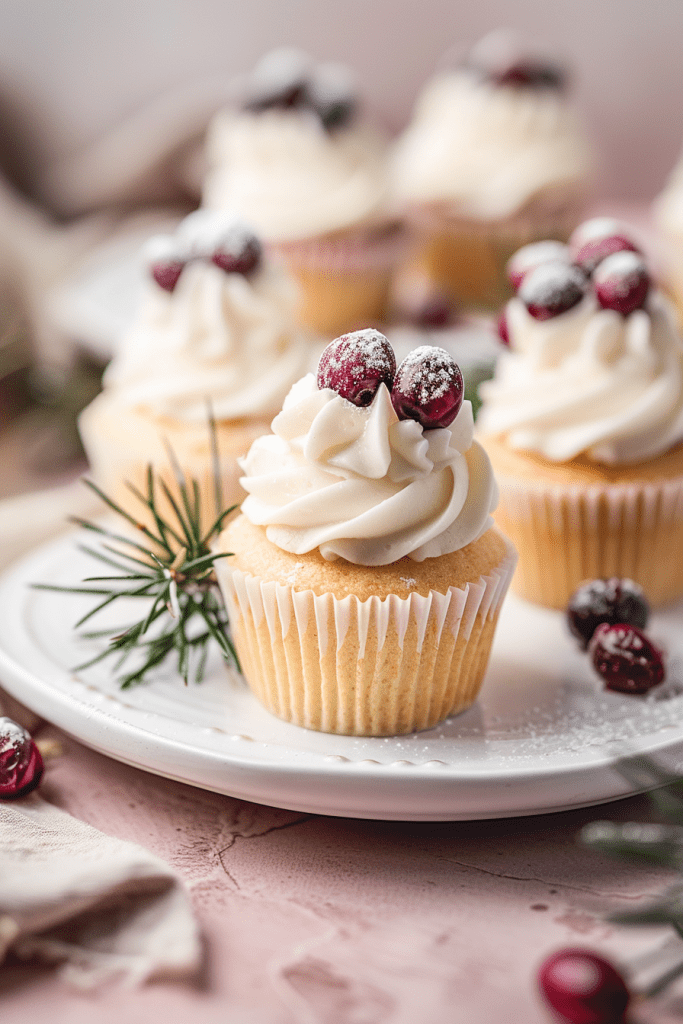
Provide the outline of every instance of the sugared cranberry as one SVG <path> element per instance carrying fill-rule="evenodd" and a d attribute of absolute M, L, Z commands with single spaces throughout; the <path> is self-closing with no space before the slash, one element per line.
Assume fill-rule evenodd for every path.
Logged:
<path fill-rule="evenodd" d="M 635 626 L 641 629 L 646 627 L 649 616 L 649 606 L 641 587 L 632 580 L 613 577 L 608 579 L 598 579 L 585 583 L 573 594 L 568 604 L 567 617 L 570 630 L 585 651 L 595 630 L 602 623 L 614 624 L 623 623 Z"/>
<path fill-rule="evenodd" d="M 552 261 L 541 265 L 530 271 L 525 275 L 518 293 L 519 297 L 525 304 L 531 316 L 538 320 L 547 320 L 568 311 L 580 302 L 586 292 L 586 282 L 583 273 L 576 267 L 557 261 Z"/>
<path fill-rule="evenodd" d="M 637 246 L 629 239 L 623 235 L 616 234 L 600 239 L 587 241 L 576 253 L 574 261 L 589 276 L 593 273 L 598 265 L 607 257 L 618 252 L 625 251 L 638 252 Z"/>
<path fill-rule="evenodd" d="M 258 112 L 273 108 L 287 109 L 300 105 L 304 100 L 306 83 L 312 62 L 304 52 L 292 47 L 280 47 L 271 51 L 261 58 L 252 71 L 248 84 L 248 93 L 243 104 L 245 109 Z"/>
<path fill-rule="evenodd" d="M 622 976 L 609 961 L 595 953 L 579 948 L 569 948 L 557 952 L 546 959 L 540 968 L 538 975 L 538 985 L 545 1000 L 560 1017 L 571 1024 L 622 1024 L 630 998 L 630 993 Z"/>
<path fill-rule="evenodd" d="M 306 83 L 306 99 L 308 106 L 314 110 L 327 130 L 331 132 L 348 124 L 354 116 L 357 108 L 356 93 L 351 73 L 346 66 L 331 63 L 319 65 Z"/>
<path fill-rule="evenodd" d="M 408 354 L 396 372 L 392 394 L 392 402 L 399 419 L 415 419 L 425 430 L 449 426 L 457 416 L 463 401 L 464 383 L 460 369 L 450 355 L 442 348 L 421 345 Z"/>
<path fill-rule="evenodd" d="M 43 761 L 40 753 L 28 732 L 10 718 L 0 717 L 0 799 L 8 800 L 15 799 L 27 794 L 38 786 L 43 772 Z"/>
<path fill-rule="evenodd" d="M 520 60 L 497 72 L 492 79 L 496 85 L 517 88 L 550 89 L 560 90 L 564 88 L 566 83 L 566 75 L 563 69 L 555 65 L 540 63 L 530 60 Z"/>
<path fill-rule="evenodd" d="M 631 694 L 642 694 L 663 681 L 665 673 L 662 653 L 645 635 L 638 627 L 623 623 L 603 623 L 596 628 L 588 648 L 595 669 L 603 679 L 607 688 L 619 692 Z"/>
<path fill-rule="evenodd" d="M 504 345 L 509 346 L 510 344 L 509 332 L 505 307 L 503 309 L 497 319 L 496 327 L 499 338 Z"/>
<path fill-rule="evenodd" d="M 604 259 L 597 267 L 593 277 L 595 292 L 599 302 L 603 308 L 614 310 L 626 316 L 644 305 L 650 287 L 650 278 L 645 262 L 639 254 L 633 251 L 620 251 Z"/>
<path fill-rule="evenodd" d="M 327 346 L 320 357 L 317 372 L 317 384 L 320 389 L 329 388 L 357 406 L 368 406 L 382 383 L 391 391 L 396 369 L 396 362 L 394 352 L 387 338 L 375 329 L 364 329 L 341 336 Z"/>
<path fill-rule="evenodd" d="M 507 263 L 506 270 L 508 278 L 513 287 L 517 290 L 526 274 L 542 264 L 553 261 L 569 264 L 571 259 L 568 247 L 559 241 L 551 240 L 547 240 L 539 242 L 531 243 L 520 248 Z"/>
<path fill-rule="evenodd" d="M 218 247 L 211 256 L 212 262 L 227 273 L 238 273 L 244 275 L 250 274 L 259 266 L 262 256 L 262 246 L 256 235 L 236 233 L 234 238 L 221 240 Z"/>
<path fill-rule="evenodd" d="M 150 268 L 152 276 L 158 285 L 163 289 L 169 292 L 173 292 L 185 265 L 183 262 L 175 260 L 170 260 L 166 261 L 159 261 L 152 264 Z"/>

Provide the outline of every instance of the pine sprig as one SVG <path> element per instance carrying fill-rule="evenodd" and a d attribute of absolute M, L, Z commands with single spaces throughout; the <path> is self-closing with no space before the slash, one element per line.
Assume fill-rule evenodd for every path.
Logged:
<path fill-rule="evenodd" d="M 153 521 L 153 528 L 142 523 L 87 478 L 83 482 L 115 513 L 133 527 L 146 543 L 75 516 L 71 521 L 100 537 L 100 548 L 79 544 L 80 550 L 117 573 L 86 577 L 79 587 L 37 583 L 35 589 L 74 594 L 90 594 L 99 600 L 76 624 L 77 629 L 119 599 L 143 599 L 148 604 L 143 618 L 131 625 L 80 633 L 84 640 L 108 640 L 107 646 L 94 657 L 73 669 L 78 672 L 111 657 L 116 657 L 115 670 L 118 674 L 133 654 L 141 655 L 137 667 L 120 675 L 122 689 L 144 682 L 149 672 L 175 653 L 178 672 L 186 684 L 191 676 L 198 683 L 204 676 L 209 644 L 215 641 L 225 660 L 239 667 L 237 656 L 227 631 L 228 619 L 214 573 L 215 562 L 230 553 L 213 553 L 210 546 L 235 506 L 220 510 L 221 490 L 215 424 L 210 418 L 216 516 L 209 529 L 202 535 L 201 496 L 196 480 L 187 480 L 172 450 L 166 445 L 178 492 L 174 494 L 163 479 L 156 480 L 151 465 L 147 469 L 145 495 L 131 483 L 126 485 Z M 171 519 L 159 510 L 157 492 L 162 492 L 174 515 Z"/>

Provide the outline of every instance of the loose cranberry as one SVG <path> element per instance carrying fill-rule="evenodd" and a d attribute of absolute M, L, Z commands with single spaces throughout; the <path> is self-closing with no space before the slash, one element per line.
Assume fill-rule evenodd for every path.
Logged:
<path fill-rule="evenodd" d="M 519 297 L 525 304 L 531 316 L 542 321 L 555 317 L 569 310 L 579 303 L 584 296 L 586 289 L 586 282 L 583 273 L 576 267 L 557 261 L 553 261 L 539 266 L 525 275 L 518 293 Z"/>
<path fill-rule="evenodd" d="M 167 261 L 159 261 L 152 264 L 150 268 L 153 278 L 160 287 L 172 294 L 186 263 L 175 260 L 169 260 Z"/>
<path fill-rule="evenodd" d="M 569 948 L 557 952 L 546 959 L 540 968 L 538 975 L 538 985 L 543 996 L 552 1009 L 570 1024 L 619 1024 L 624 1020 L 625 1012 L 630 1000 L 630 994 L 624 979 L 611 963 L 597 954 L 580 948 Z"/>
<path fill-rule="evenodd" d="M 463 401 L 464 383 L 460 368 L 444 349 L 430 346 L 420 346 L 408 354 L 397 369 L 392 392 L 392 402 L 399 419 L 415 419 L 425 430 L 449 426 L 457 416 Z"/>
<path fill-rule="evenodd" d="M 521 60 L 497 72 L 493 78 L 496 85 L 517 88 L 547 89 L 562 90 L 566 84 L 566 75 L 564 70 L 555 65 L 541 63 L 531 60 Z"/>
<path fill-rule="evenodd" d="M 370 404 L 382 383 L 391 391 L 396 369 L 396 362 L 394 352 L 387 338 L 375 329 L 364 329 L 341 336 L 327 346 L 320 357 L 317 372 L 317 384 L 320 389 L 329 388 L 357 406 L 366 406 Z"/>
<path fill-rule="evenodd" d="M 615 234 L 604 238 L 588 241 L 575 253 L 574 262 L 589 276 L 593 273 L 598 265 L 607 257 L 618 252 L 624 251 L 639 252 L 637 246 L 629 239 L 623 235 Z"/>
<path fill-rule="evenodd" d="M 253 272 L 260 264 L 262 257 L 262 245 L 255 235 L 237 229 L 229 237 L 224 235 L 211 257 L 212 262 L 227 273 L 239 273 L 246 276 Z"/>
<path fill-rule="evenodd" d="M 593 281 L 597 298 L 603 308 L 614 310 L 626 316 L 644 305 L 650 286 L 650 278 L 645 262 L 639 254 L 633 251 L 620 251 L 606 258 L 598 265 L 593 277 Z"/>
<path fill-rule="evenodd" d="M 506 312 L 504 307 L 498 317 L 496 326 L 498 335 L 503 344 L 509 347 L 510 343 L 509 331 L 508 326 Z"/>
<path fill-rule="evenodd" d="M 8 800 L 15 799 L 27 794 L 38 786 L 43 772 L 43 761 L 40 753 L 28 732 L 10 718 L 0 717 L 0 799 Z"/>
<path fill-rule="evenodd" d="M 588 649 L 595 669 L 603 679 L 607 688 L 619 692 L 633 694 L 643 694 L 663 681 L 665 673 L 662 652 L 652 643 L 638 627 L 625 623 L 601 623 L 595 630 Z"/>
<path fill-rule="evenodd" d="M 611 624 L 624 623 L 643 629 L 647 624 L 650 608 L 641 587 L 632 580 L 613 577 L 608 579 L 598 579 L 585 583 L 571 597 L 568 605 L 567 616 L 570 630 L 585 651 L 598 625 L 605 623 Z"/>
<path fill-rule="evenodd" d="M 507 263 L 506 270 L 508 278 L 513 287 L 517 290 L 526 274 L 540 265 L 552 261 L 557 261 L 569 264 L 571 260 L 568 247 L 559 241 L 551 240 L 540 241 L 520 247 Z"/>

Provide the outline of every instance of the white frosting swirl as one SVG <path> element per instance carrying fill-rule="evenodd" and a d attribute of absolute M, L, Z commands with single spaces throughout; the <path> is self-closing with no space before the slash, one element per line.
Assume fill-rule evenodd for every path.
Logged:
<path fill-rule="evenodd" d="M 494 379 L 480 386 L 483 404 L 476 424 L 483 434 L 504 437 L 511 448 L 536 452 L 553 461 L 564 462 L 582 454 L 599 463 L 613 465 L 633 463 L 661 454 L 683 439 L 683 343 L 677 331 L 673 309 L 662 294 L 652 290 L 644 307 L 625 317 L 615 311 L 600 308 L 593 294 L 589 294 L 574 308 L 545 322 L 533 319 L 519 298 L 512 299 L 505 309 L 511 348 L 500 355 Z"/>
<path fill-rule="evenodd" d="M 468 71 L 446 72 L 433 79 L 418 101 L 414 119 L 397 144 L 394 156 L 394 175 L 397 197 L 406 202 L 447 204 L 453 216 L 485 221 L 511 217 L 533 203 L 550 212 L 582 197 L 591 165 L 590 149 L 573 110 L 559 90 L 498 86 L 481 80 Z"/>
<path fill-rule="evenodd" d="M 318 548 L 325 559 L 343 558 L 359 565 L 387 565 L 406 555 L 417 561 L 458 550 L 479 537 L 491 524 L 490 514 L 497 502 L 497 490 L 488 457 L 473 437 L 472 405 L 466 400 L 451 427 L 425 430 L 412 419 L 398 421 L 387 388 L 382 384 L 369 407 L 357 407 L 329 389 L 318 390 L 314 375 L 310 373 L 293 387 L 281 412 L 272 423 L 273 434 L 258 438 L 241 464 L 245 474 L 240 483 L 248 493 L 241 510 L 253 524 L 265 526 L 268 539 L 285 550 L 299 554 Z"/>
<path fill-rule="evenodd" d="M 362 123 L 328 132 L 314 114 L 299 110 L 269 109 L 259 113 L 225 111 L 218 114 L 210 127 L 207 156 L 209 168 L 202 203 L 209 208 L 234 210 L 246 219 L 267 242 L 284 242 L 305 239 L 364 223 L 379 222 L 385 218 L 389 191 L 385 141 L 377 132 Z"/>
<path fill-rule="evenodd" d="M 206 260 L 188 263 L 171 294 L 151 280 L 137 318 L 104 376 L 105 387 L 119 389 L 129 406 L 149 408 L 157 415 L 195 422 L 206 422 L 208 400 L 217 419 L 239 419 L 243 417 L 273 415 L 280 407 L 292 383 L 306 371 L 310 362 L 310 341 L 294 320 L 296 296 L 294 286 L 283 270 L 264 261 L 252 274 L 227 273 Z"/>

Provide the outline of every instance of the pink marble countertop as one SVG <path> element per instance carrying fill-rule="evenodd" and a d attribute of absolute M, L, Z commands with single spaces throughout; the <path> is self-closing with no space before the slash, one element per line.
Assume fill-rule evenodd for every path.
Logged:
<path fill-rule="evenodd" d="M 150 983 L 135 991 L 83 995 L 66 988 L 47 967 L 13 961 L 0 968 L 1 1020 L 7 1024 L 48 1019 L 55 1024 L 194 1021 L 213 1024 L 365 1024 L 540 1024 L 550 1021 L 536 994 L 534 976 L 538 963 L 552 950 L 567 945 L 591 946 L 625 962 L 661 941 L 664 931 L 628 929 L 605 923 L 605 914 L 652 897 L 672 878 L 670 871 L 611 861 L 576 844 L 580 826 L 597 817 L 619 820 L 646 820 L 649 803 L 642 796 L 601 808 L 545 816 L 469 823 L 394 823 L 310 816 L 251 804 L 191 788 L 109 760 L 45 725 L 37 735 L 60 740 L 64 752 L 50 760 L 42 791 L 45 798 L 109 834 L 136 841 L 167 860 L 182 875 L 190 891 L 205 939 L 205 968 L 195 984 Z M 634 1021 L 680 1021 L 683 1004 L 673 991 L 634 1016 Z"/>

